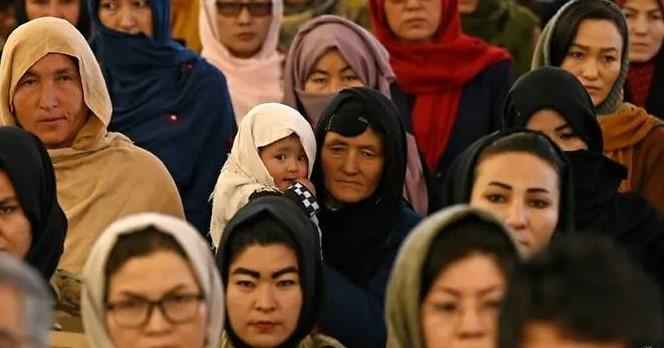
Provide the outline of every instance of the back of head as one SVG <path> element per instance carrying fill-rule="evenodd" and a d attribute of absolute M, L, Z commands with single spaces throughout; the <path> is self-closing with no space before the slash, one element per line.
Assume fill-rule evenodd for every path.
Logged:
<path fill-rule="evenodd" d="M 534 326 L 550 328 L 561 336 L 580 342 L 605 343 L 619 343 L 631 347 L 658 346 L 663 338 L 663 322 L 659 296 L 653 282 L 620 250 L 611 242 L 602 238 L 575 235 L 564 237 L 551 244 L 549 248 L 519 268 L 510 281 L 507 293 L 504 300 L 500 318 L 499 348 L 521 348 Z"/>

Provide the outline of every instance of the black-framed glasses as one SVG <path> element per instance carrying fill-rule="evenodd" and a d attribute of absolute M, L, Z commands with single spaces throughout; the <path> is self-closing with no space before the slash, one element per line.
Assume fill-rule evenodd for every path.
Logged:
<path fill-rule="evenodd" d="M 35 343 L 35 340 L 29 336 L 20 335 L 16 334 L 4 329 L 0 329 L 0 348 L 19 348 L 31 346 Z"/>
<path fill-rule="evenodd" d="M 246 3 L 235 1 L 231 2 L 221 1 L 216 1 L 216 7 L 219 14 L 226 17 L 235 17 L 239 16 L 243 9 L 246 8 L 251 16 L 258 17 L 262 17 L 266 16 L 271 15 L 272 11 L 272 2 L 246 2 Z"/>
<path fill-rule="evenodd" d="M 135 328 L 142 327 L 147 324 L 153 313 L 154 308 L 158 307 L 166 320 L 172 324 L 180 324 L 188 322 L 194 319 L 198 311 L 199 305 L 206 297 L 202 294 L 169 294 L 156 301 L 152 301 L 145 298 L 137 297 L 112 303 L 107 303 L 106 308 L 111 314 L 113 318 L 120 327 L 127 328 Z"/>

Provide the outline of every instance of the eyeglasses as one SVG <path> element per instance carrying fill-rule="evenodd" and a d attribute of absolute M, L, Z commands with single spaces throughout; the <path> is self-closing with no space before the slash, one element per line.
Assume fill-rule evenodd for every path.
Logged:
<path fill-rule="evenodd" d="M 199 303 L 205 299 L 204 294 L 191 294 L 179 295 L 168 295 L 156 301 L 151 301 L 145 298 L 134 298 L 127 300 L 107 304 L 106 308 L 112 315 L 118 326 L 125 328 L 135 328 L 142 327 L 147 324 L 152 315 L 154 308 L 158 307 L 166 320 L 172 324 L 180 324 L 188 322 L 194 319 L 198 310 Z"/>
<path fill-rule="evenodd" d="M 245 3 L 239 2 L 235 2 L 217 1 L 216 4 L 217 10 L 220 15 L 227 17 L 235 17 L 239 16 L 243 9 L 246 8 L 251 16 L 258 17 L 262 17 L 266 16 L 271 15 L 272 11 L 272 2 L 251 2 Z"/>
<path fill-rule="evenodd" d="M 31 346 L 35 342 L 31 337 L 27 336 L 21 336 L 13 333 L 7 330 L 0 329 L 0 348 L 19 348 Z"/>

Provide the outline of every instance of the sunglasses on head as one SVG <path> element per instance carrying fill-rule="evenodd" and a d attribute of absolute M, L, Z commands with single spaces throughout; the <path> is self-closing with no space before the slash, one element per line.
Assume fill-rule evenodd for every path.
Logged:
<path fill-rule="evenodd" d="M 227 17 L 234 17 L 239 16 L 243 9 L 246 8 L 251 16 L 260 17 L 271 15 L 272 11 L 272 2 L 250 2 L 246 3 L 238 2 L 233 2 L 217 1 L 216 4 L 217 10 L 220 15 Z"/>

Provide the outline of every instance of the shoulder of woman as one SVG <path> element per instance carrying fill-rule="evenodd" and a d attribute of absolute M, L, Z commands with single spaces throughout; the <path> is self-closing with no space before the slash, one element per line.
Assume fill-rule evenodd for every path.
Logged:
<path fill-rule="evenodd" d="M 331 337 L 321 334 L 313 334 L 304 339 L 297 348 L 345 348 L 345 346 L 335 339 Z"/>

